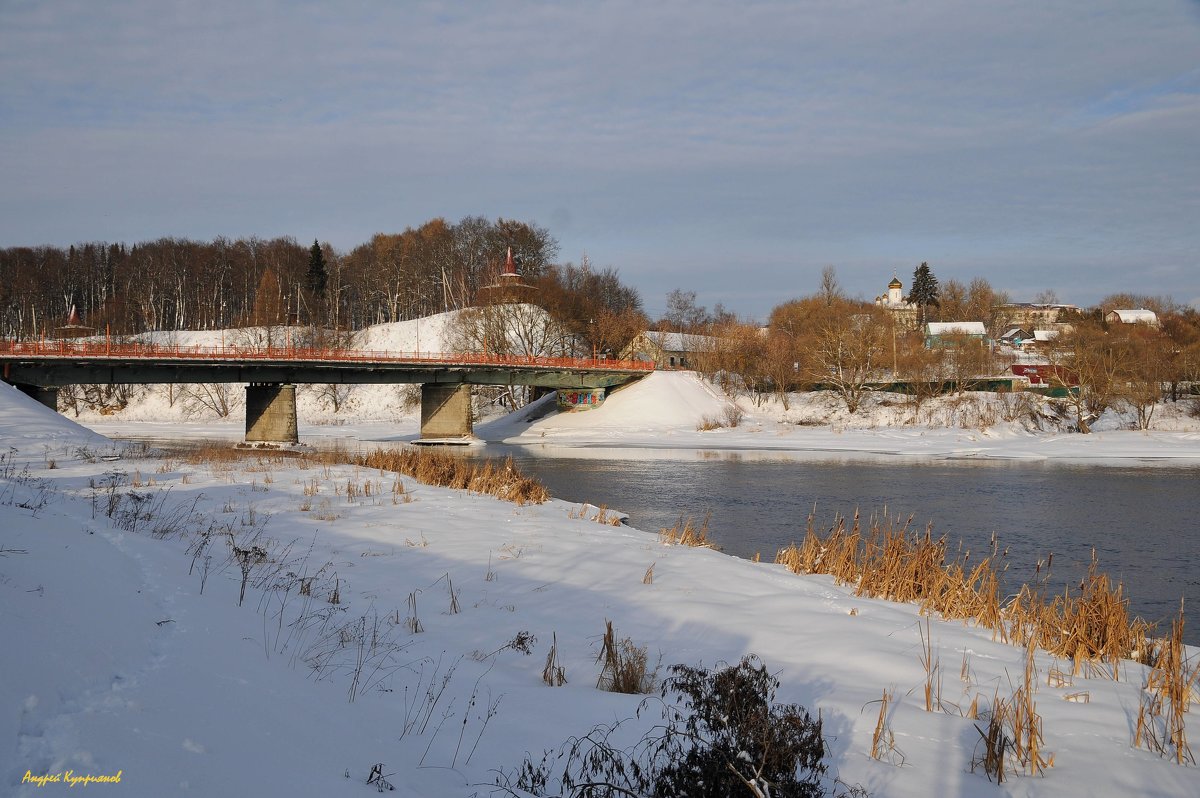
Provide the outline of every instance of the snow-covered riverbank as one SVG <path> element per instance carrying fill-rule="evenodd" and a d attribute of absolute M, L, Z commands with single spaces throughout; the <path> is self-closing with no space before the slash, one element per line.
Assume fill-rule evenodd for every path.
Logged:
<path fill-rule="evenodd" d="M 980 753 L 976 721 L 963 717 L 970 703 L 1013 694 L 1023 669 L 1024 651 L 992 640 L 990 631 L 933 620 L 933 650 L 941 665 L 942 712 L 924 711 L 920 619 L 916 607 L 866 599 L 824 577 L 796 577 L 779 566 L 743 561 L 708 550 L 662 545 L 655 534 L 588 521 L 594 511 L 557 501 L 523 507 L 399 479 L 346 465 L 302 470 L 285 460 L 254 459 L 231 465 L 104 457 L 118 449 L 0 385 L 0 431 L 10 465 L 0 506 L 0 636 L 0 708 L 9 720 L 0 741 L 0 780 L 19 796 L 65 786 L 20 784 L 25 775 L 121 775 L 122 794 L 363 795 L 370 766 L 381 762 L 401 795 L 486 795 L 495 773 L 600 724 L 634 716 L 640 699 L 596 690 L 598 645 L 606 619 L 660 662 L 712 665 L 756 652 L 783 683 L 776 698 L 822 712 L 832 773 L 877 795 L 1190 795 L 1200 789 L 1200 772 L 1130 746 L 1145 669 L 1127 664 L 1119 681 L 1081 676 L 1049 686 L 1046 674 L 1066 664 L 1039 653 L 1037 705 L 1054 766 L 1041 777 L 1015 776 L 998 788 L 970 766 Z M 887 720 L 896 745 L 883 762 L 869 756 L 884 689 L 897 696 Z M 230 546 L 262 546 L 273 564 L 253 567 L 244 604 L 237 607 L 241 573 Z M 569 683 L 547 687 L 540 675 L 553 638 Z M 106 512 L 114 492 L 152 509 L 153 520 Z M 538 638 L 529 657 L 505 646 L 523 631 Z M 711 439 L 720 435 L 678 429 L 676 434 Z M 621 410 L 618 392 L 605 411 Z M 195 553 L 208 532 L 211 548 Z"/>
<path fill-rule="evenodd" d="M 975 393 L 926 400 L 917 406 L 901 394 L 869 395 L 857 413 L 849 413 L 833 393 L 790 394 L 786 408 L 777 395 L 758 400 L 736 392 L 731 396 L 692 372 L 655 372 L 639 382 L 611 393 L 602 407 L 582 412 L 539 416 L 538 406 L 509 416 L 497 406 L 482 406 L 475 432 L 482 441 L 579 447 L 594 446 L 758 450 L 812 457 L 858 453 L 943 458 L 1069 459 L 1097 463 L 1133 459 L 1163 464 L 1200 462 L 1200 418 L 1193 413 L 1194 400 L 1160 405 L 1153 414 L 1151 431 L 1129 430 L 1131 418 L 1111 410 L 1094 425 L 1095 434 L 1077 435 L 1046 417 L 1051 408 L 1035 395 Z M 103 435 L 169 439 L 181 437 L 239 440 L 243 434 L 242 386 L 213 387 L 214 394 L 196 387 L 150 386 L 133 388 L 118 411 L 111 400 L 102 410 L 79 400 L 63 412 Z M 338 438 L 403 441 L 418 437 L 419 413 L 414 385 L 314 386 L 300 385 L 297 390 L 300 436 L 309 443 Z M 358 332 L 349 345 L 364 349 L 394 352 L 434 352 L 454 349 L 454 313 L 376 326 Z M 260 329 L 146 333 L 138 339 L 182 346 L 262 343 L 268 336 Z M 272 331 L 275 340 L 306 334 L 299 328 L 292 332 Z M 229 410 L 226 418 L 217 417 L 213 405 Z"/>

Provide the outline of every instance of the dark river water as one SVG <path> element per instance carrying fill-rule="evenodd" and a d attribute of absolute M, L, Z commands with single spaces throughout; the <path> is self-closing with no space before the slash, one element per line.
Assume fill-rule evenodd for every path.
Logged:
<path fill-rule="evenodd" d="M 773 558 L 778 548 L 803 538 L 807 516 L 814 511 L 818 528 L 828 528 L 836 514 L 886 512 L 908 518 L 921 530 L 931 522 L 935 536 L 945 534 L 956 551 L 959 544 L 973 552 L 972 562 L 988 552 L 993 532 L 1008 551 L 1008 588 L 1033 579 L 1037 562 L 1053 553 L 1051 585 L 1077 585 L 1095 550 L 1101 569 L 1125 585 L 1132 613 L 1162 624 L 1165 633 L 1183 597 L 1190 619 L 1200 604 L 1200 467 L 1108 465 L 999 461 L 937 461 L 913 458 L 788 459 L 780 454 L 684 450 L 576 449 L 487 445 L 470 456 L 512 456 L 522 470 L 540 478 L 555 497 L 574 502 L 588 502 L 628 513 L 628 524 L 651 533 L 674 525 L 682 514 L 702 518 L 711 512 L 709 535 L 727 554 L 749 558 L 760 552 L 765 561 Z M 1194 622 L 1185 629 L 1189 644 L 1200 645 L 1200 630 Z"/>

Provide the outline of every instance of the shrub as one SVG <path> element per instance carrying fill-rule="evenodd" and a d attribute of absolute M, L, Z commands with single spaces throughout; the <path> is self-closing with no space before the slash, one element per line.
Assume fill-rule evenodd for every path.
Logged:
<path fill-rule="evenodd" d="M 799 705 L 772 704 L 779 682 L 755 656 L 746 656 L 740 664 L 711 671 L 677 664 L 671 669 L 674 676 L 663 686 L 662 695 L 667 707 L 665 713 L 672 728 L 681 728 L 685 742 L 674 742 L 666 764 L 656 776 L 655 796 L 690 796 L 715 798 L 739 794 L 780 796 L 816 796 L 822 794 L 820 778 L 825 772 L 822 724 Z"/>
<path fill-rule="evenodd" d="M 710 670 L 676 664 L 661 691 L 663 721 L 626 750 L 613 745 L 623 723 L 599 727 L 564 744 L 557 753 L 549 751 L 537 765 L 528 756 L 514 773 L 500 772 L 496 785 L 511 795 L 560 796 L 656 796 L 660 798 L 724 798 L 734 796 L 805 798 L 824 794 L 825 750 L 820 717 L 814 720 L 802 706 L 773 704 L 778 682 L 753 654 L 736 665 Z M 850 787 L 850 794 L 865 795 L 861 787 Z"/>

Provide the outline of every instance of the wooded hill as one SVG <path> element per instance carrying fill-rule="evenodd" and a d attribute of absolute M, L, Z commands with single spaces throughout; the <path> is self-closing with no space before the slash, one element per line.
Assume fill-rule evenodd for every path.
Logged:
<path fill-rule="evenodd" d="M 641 301 L 635 290 L 622 285 L 613 269 L 594 271 L 587 265 L 557 265 L 558 244 L 548 231 L 532 223 L 470 216 L 453 225 L 437 218 L 398 234 L 379 234 L 345 254 L 315 240 L 310 247 L 290 238 L 198 241 L 171 237 L 138 244 L 91 242 L 67 247 L 45 246 L 0 248 L 0 336 L 11 339 L 53 337 L 71 324 L 76 332 L 120 335 L 154 330 L 209 329 L 289 323 L 348 329 L 427 316 L 476 304 L 480 289 L 496 281 L 510 248 L 523 281 L 537 287 L 539 302 L 585 334 L 603 314 L 641 315 Z"/>

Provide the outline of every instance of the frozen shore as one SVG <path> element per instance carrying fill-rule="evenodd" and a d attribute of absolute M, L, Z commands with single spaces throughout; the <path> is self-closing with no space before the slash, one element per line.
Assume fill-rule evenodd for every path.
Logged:
<path fill-rule="evenodd" d="M 777 565 L 740 560 L 711 550 L 665 545 L 652 533 L 590 521 L 595 510 L 558 501 L 522 507 L 349 466 L 308 469 L 269 456 L 233 464 L 130 459 L 99 436 L 0 385 L 0 433 L 8 465 L 0 490 L 0 637 L 16 643 L 0 649 L 0 784 L 17 795 L 43 794 L 26 776 L 122 774 L 122 794 L 362 795 L 370 768 L 380 762 L 401 796 L 488 795 L 496 774 L 605 722 L 635 717 L 641 698 L 596 690 L 598 642 L 606 620 L 647 650 L 652 662 L 713 665 L 756 652 L 783 683 L 775 700 L 802 704 L 823 717 L 830 773 L 877 796 L 926 796 L 1195 794 L 1200 772 L 1130 746 L 1146 669 L 1126 662 L 1118 682 L 1096 674 L 1046 680 L 1069 665 L 1043 653 L 1035 653 L 1036 705 L 1054 765 L 1039 776 L 1013 774 L 998 788 L 978 770 L 979 732 L 966 707 L 1011 695 L 1024 667 L 1025 652 L 972 625 L 930 619 L 932 655 L 939 664 L 940 711 L 926 712 L 920 694 L 928 678 L 921 656 L 925 623 L 916 606 L 863 598 L 826 577 L 796 576 Z M 885 723 L 893 744 L 880 759 L 870 756 L 882 691 L 895 694 Z M 267 552 L 238 607 L 240 573 L 233 547 Z M 552 639 L 568 684 L 549 688 L 540 677 Z M 524 631 L 536 637 L 530 657 L 504 647 Z M 720 436 L 678 429 L 678 440 Z M 131 501 L 151 509 L 132 515 L 119 511 Z"/>

